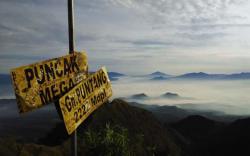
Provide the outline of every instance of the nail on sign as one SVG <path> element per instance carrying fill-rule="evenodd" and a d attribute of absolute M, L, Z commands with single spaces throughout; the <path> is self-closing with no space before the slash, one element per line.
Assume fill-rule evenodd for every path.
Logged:
<path fill-rule="evenodd" d="M 12 80 L 20 114 L 35 109 L 59 99 L 60 97 L 71 89 L 78 84 L 81 80 L 86 79 L 88 70 L 87 60 L 87 56 L 85 52 L 75 52 L 75 53 L 61 57 L 47 60 L 25 66 L 20 67 L 16 68 L 11 71 Z"/>
<path fill-rule="evenodd" d="M 68 134 L 71 134 L 89 115 L 111 97 L 112 93 L 111 85 L 105 66 L 98 71 L 81 82 L 77 85 L 71 90 L 62 97 L 60 98 L 59 102 L 63 117 L 64 121 Z"/>

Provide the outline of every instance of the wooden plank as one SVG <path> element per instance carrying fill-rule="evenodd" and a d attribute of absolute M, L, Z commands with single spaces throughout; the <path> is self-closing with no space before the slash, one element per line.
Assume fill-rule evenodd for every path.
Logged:
<path fill-rule="evenodd" d="M 111 85 L 105 66 L 98 71 L 84 80 L 62 97 L 60 98 L 59 102 L 63 117 L 64 121 L 68 134 L 71 134 L 89 115 L 95 110 L 108 100 L 108 98 L 112 96 L 112 92 Z"/>
<path fill-rule="evenodd" d="M 18 106 L 20 113 L 22 113 L 30 111 L 57 100 L 69 90 L 79 83 L 79 82 L 87 77 L 88 67 L 87 60 L 87 56 L 85 52 L 75 52 L 72 54 L 67 55 L 57 58 L 55 58 L 16 68 L 11 70 L 12 81 L 17 101 Z"/>

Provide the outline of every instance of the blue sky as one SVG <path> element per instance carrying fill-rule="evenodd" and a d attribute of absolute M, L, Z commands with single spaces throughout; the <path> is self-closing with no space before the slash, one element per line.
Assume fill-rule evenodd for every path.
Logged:
<path fill-rule="evenodd" d="M 86 50 L 89 57 L 90 70 L 95 70 L 103 65 L 107 66 L 109 70 L 132 74 L 140 74 L 149 73 L 158 70 L 172 74 L 179 74 L 187 72 L 195 72 L 202 71 L 212 73 L 229 73 L 245 71 L 250 71 L 250 2 L 247 0 L 84 0 L 75 0 L 75 21 L 76 43 L 76 50 Z M 67 0 L 0 0 L 0 73 L 8 73 L 11 68 L 31 63 L 53 57 L 56 57 L 67 54 L 68 49 L 67 16 Z"/>

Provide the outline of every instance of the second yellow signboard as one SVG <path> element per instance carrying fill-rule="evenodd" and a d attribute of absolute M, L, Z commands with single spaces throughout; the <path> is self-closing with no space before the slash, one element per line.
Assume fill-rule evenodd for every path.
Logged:
<path fill-rule="evenodd" d="M 106 68 L 103 67 L 98 71 L 84 80 L 62 97 L 60 98 L 59 102 L 63 117 L 64 121 L 68 134 L 71 134 L 89 115 L 101 105 L 108 100 L 109 97 L 111 97 L 112 93 L 111 85 L 107 72 Z"/>

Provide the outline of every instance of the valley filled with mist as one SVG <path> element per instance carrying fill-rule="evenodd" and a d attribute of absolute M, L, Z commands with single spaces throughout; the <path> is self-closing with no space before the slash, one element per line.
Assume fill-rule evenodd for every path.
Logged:
<path fill-rule="evenodd" d="M 199 73 L 186 74 L 179 76 L 173 76 L 159 72 L 155 72 L 151 74 L 132 76 L 114 72 L 109 73 L 112 84 L 113 92 L 113 98 L 121 98 L 131 102 L 136 102 L 151 105 L 157 105 L 161 106 L 168 105 L 172 106 L 173 105 L 183 108 L 187 108 L 201 110 L 218 111 L 232 115 L 250 115 L 250 97 L 248 94 L 250 91 L 250 78 L 246 77 L 230 78 L 221 78 L 221 74 L 218 74 L 219 78 L 214 78 L 214 74 L 211 78 L 206 75 Z M 0 99 L 13 99 L 15 98 L 9 77 L 5 77 L 1 84 Z M 164 96 L 166 93 L 176 94 L 175 98 Z M 133 96 L 138 94 L 144 94 L 144 98 Z"/>
<path fill-rule="evenodd" d="M 248 79 L 227 80 L 223 79 L 190 79 L 175 79 L 171 78 L 162 80 L 152 80 L 152 76 L 122 76 L 119 80 L 112 82 L 112 86 L 114 91 L 114 98 L 121 97 L 129 101 L 139 102 L 139 103 L 164 106 L 165 105 L 176 105 L 182 108 L 189 108 L 201 110 L 206 110 L 219 111 L 223 112 L 227 114 L 240 115 L 250 115 L 250 109 L 249 105 L 250 97 L 248 94 L 250 91 L 250 80 Z M 167 93 L 172 93 L 177 94 L 178 97 L 173 98 L 164 96 Z M 146 98 L 137 98 L 132 96 L 138 94 L 145 94 Z"/>

